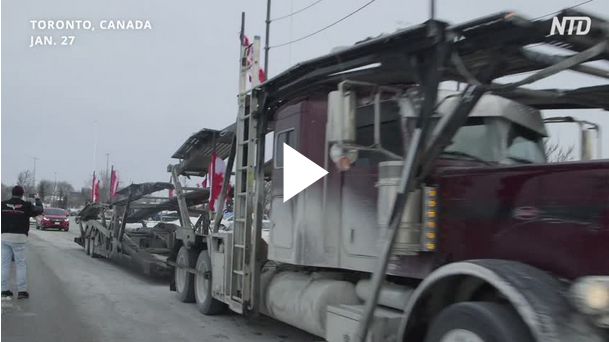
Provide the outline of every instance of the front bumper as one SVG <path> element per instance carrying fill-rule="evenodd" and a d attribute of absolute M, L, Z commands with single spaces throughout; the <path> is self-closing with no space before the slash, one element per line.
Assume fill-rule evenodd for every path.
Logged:
<path fill-rule="evenodd" d="M 69 221 L 58 221 L 60 222 L 54 221 L 42 221 L 40 225 L 41 225 L 42 228 L 59 228 L 64 229 L 69 228 Z"/>

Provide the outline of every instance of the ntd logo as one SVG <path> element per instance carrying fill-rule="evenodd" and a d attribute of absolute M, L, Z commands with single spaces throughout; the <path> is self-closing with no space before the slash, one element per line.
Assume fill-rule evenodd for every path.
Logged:
<path fill-rule="evenodd" d="M 582 16 L 563 16 L 562 21 L 557 17 L 553 17 L 550 35 L 553 35 L 557 33 L 560 35 L 565 35 L 565 29 L 567 35 L 583 35 L 587 34 L 590 30 L 591 26 L 591 21 L 590 17 Z"/>

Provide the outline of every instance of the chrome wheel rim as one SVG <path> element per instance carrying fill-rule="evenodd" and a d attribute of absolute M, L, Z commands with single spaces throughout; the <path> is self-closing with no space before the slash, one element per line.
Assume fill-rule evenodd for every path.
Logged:
<path fill-rule="evenodd" d="M 447 332 L 442 338 L 440 342 L 485 342 L 482 338 L 475 333 L 471 331 L 463 329 L 454 329 Z"/>
<path fill-rule="evenodd" d="M 204 263 L 200 263 L 202 264 L 197 266 L 197 273 L 195 276 L 195 293 L 196 299 L 198 303 L 203 303 L 206 301 L 208 292 L 209 283 L 210 279 L 206 279 L 204 275 L 208 270 L 206 268 Z M 205 251 L 200 252 L 204 253 Z"/>
<path fill-rule="evenodd" d="M 176 289 L 181 292 L 184 291 L 186 272 L 182 267 L 176 265 L 175 276 Z M 178 265 L 182 265 L 186 264 L 184 255 L 179 253 L 176 264 Z"/>

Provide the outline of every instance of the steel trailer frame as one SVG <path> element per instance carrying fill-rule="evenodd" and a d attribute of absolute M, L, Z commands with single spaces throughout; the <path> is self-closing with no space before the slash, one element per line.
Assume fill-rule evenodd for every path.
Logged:
<path fill-rule="evenodd" d="M 164 258 L 170 253 L 170 247 L 173 243 L 173 236 L 176 226 L 172 224 L 161 224 L 142 231 L 126 231 L 126 223 L 140 222 L 163 210 L 178 210 L 177 199 L 154 198 L 161 201 L 155 204 L 142 204 L 141 200 L 151 198 L 147 195 L 160 190 L 173 189 L 173 185 L 169 183 L 156 182 L 149 183 L 132 184 L 118 191 L 119 198 L 111 203 L 88 204 L 79 214 L 80 237 L 74 237 L 74 241 L 85 248 L 86 253 L 92 257 L 102 257 L 110 259 L 124 260 L 138 267 L 144 274 L 151 275 L 166 276 L 171 271 Z M 189 206 L 201 203 L 207 200 L 208 193 L 203 191 L 194 193 L 185 198 Z M 106 213 L 112 208 L 112 216 L 108 220 Z"/>

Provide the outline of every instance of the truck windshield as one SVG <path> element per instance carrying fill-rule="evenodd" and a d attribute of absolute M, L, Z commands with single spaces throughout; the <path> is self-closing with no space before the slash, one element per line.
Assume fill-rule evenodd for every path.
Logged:
<path fill-rule="evenodd" d="M 506 157 L 516 162 L 533 163 L 545 163 L 547 159 L 545 153 L 542 140 L 543 138 L 534 132 L 516 124 L 512 124 L 508 138 L 507 150 Z"/>
<path fill-rule="evenodd" d="M 493 117 L 470 117 L 465 125 L 461 127 L 455 135 L 452 144 L 445 149 L 441 157 L 448 158 L 476 160 L 491 163 L 510 164 L 533 163 L 542 163 L 546 161 L 542 141 L 542 136 L 528 129 L 504 119 Z"/>

